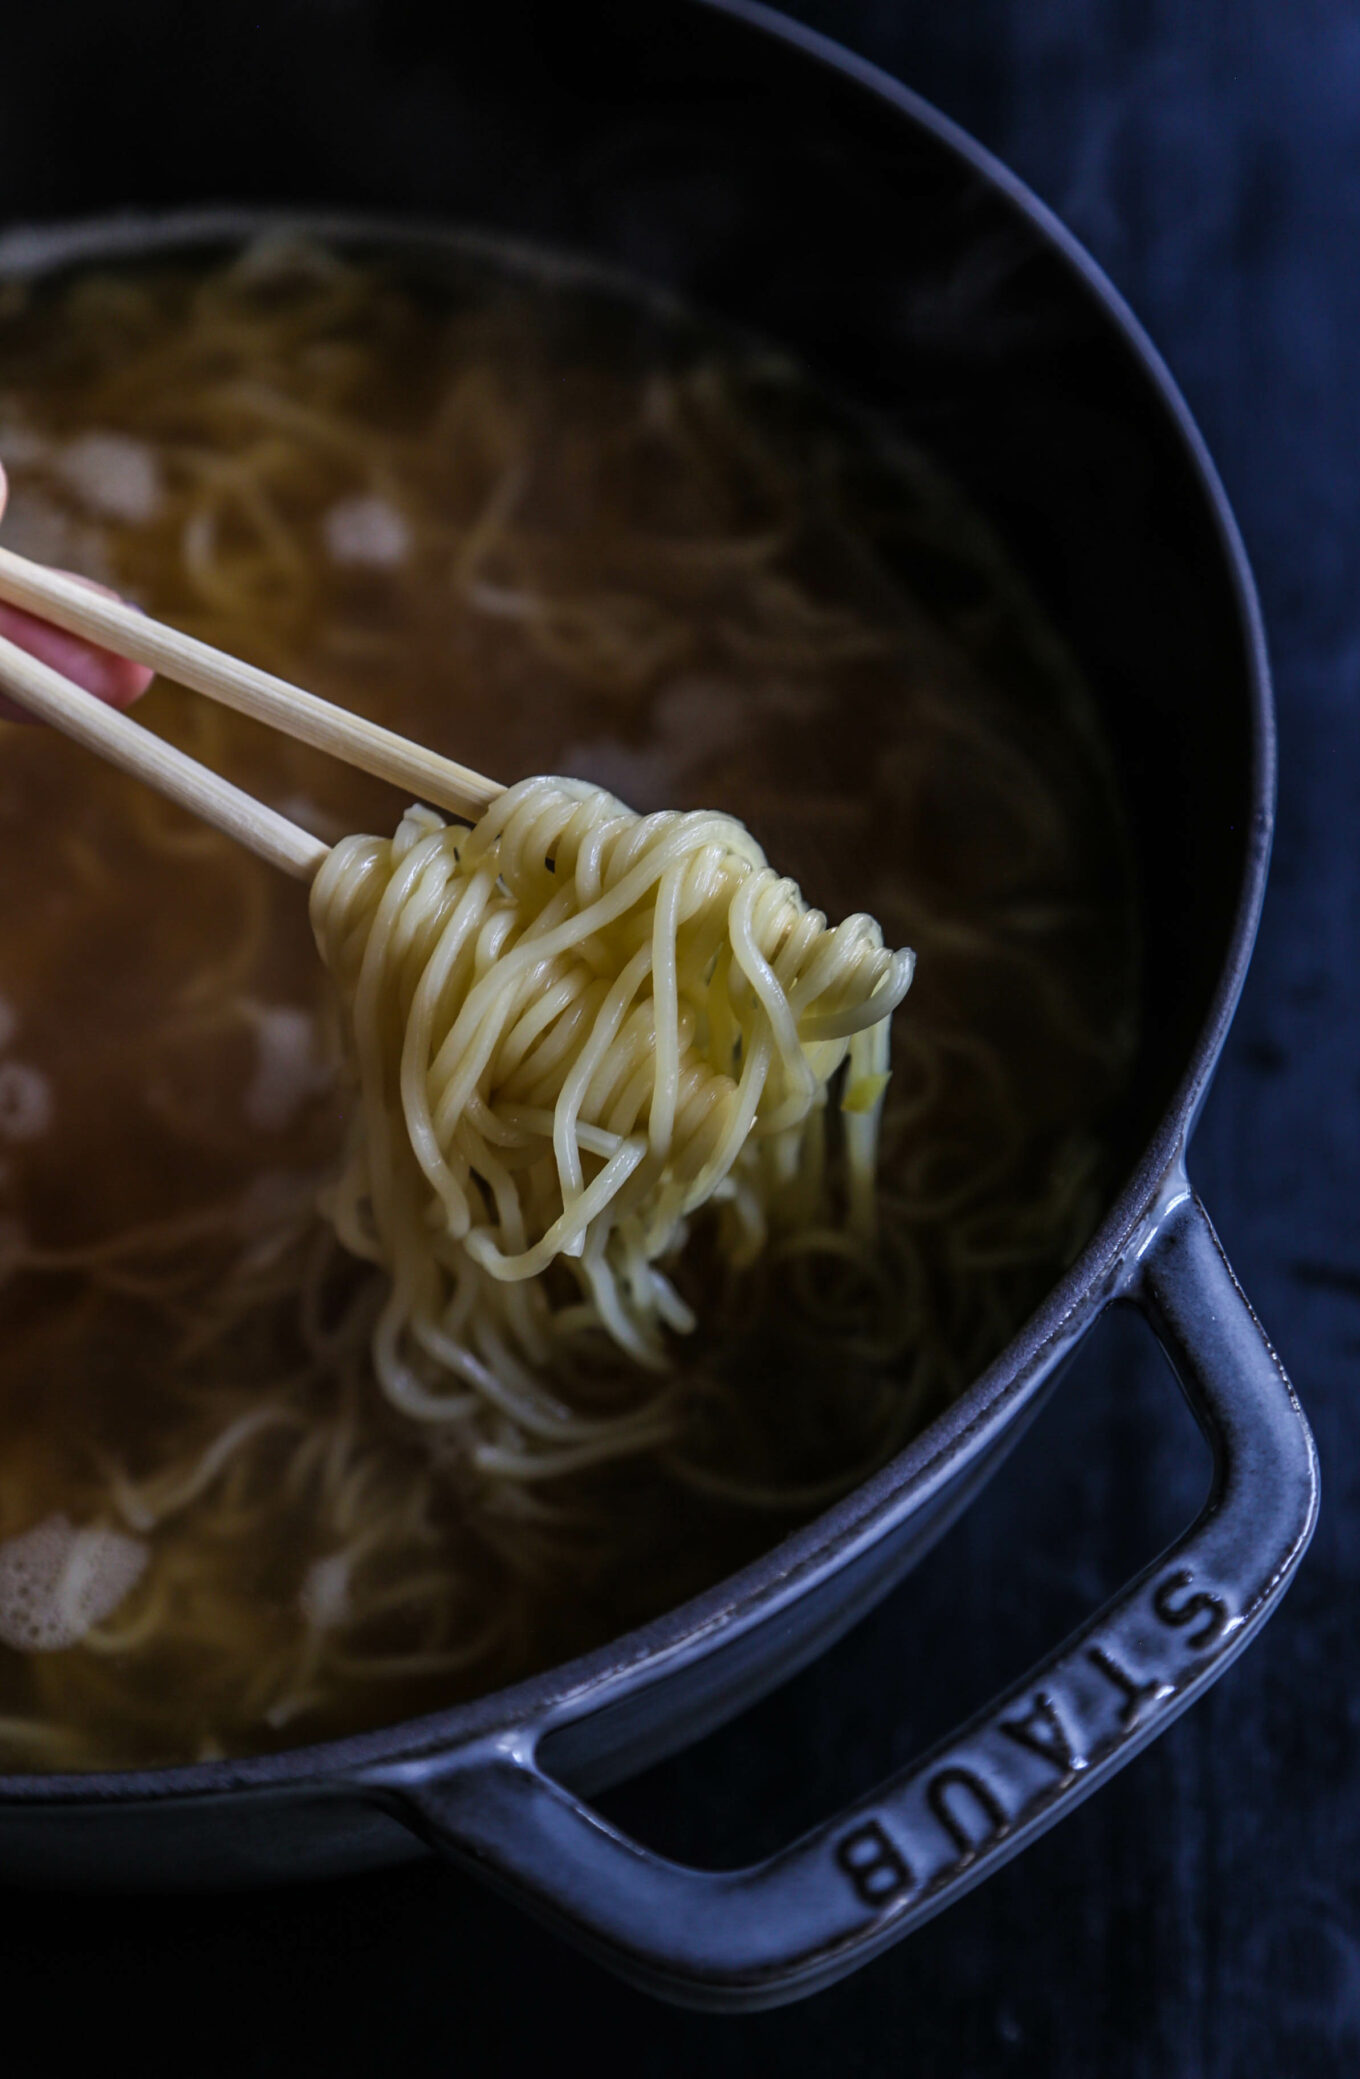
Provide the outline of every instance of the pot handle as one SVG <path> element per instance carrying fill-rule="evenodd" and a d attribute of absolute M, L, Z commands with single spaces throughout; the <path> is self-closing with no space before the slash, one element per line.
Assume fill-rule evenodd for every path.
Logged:
<path fill-rule="evenodd" d="M 971 1889 L 1132 1758 L 1213 1682 L 1272 1612 L 1305 1549 L 1317 1515 L 1318 1471 L 1311 1434 L 1290 1382 L 1237 1282 L 1202 1206 L 1181 1178 L 1121 1289 L 1145 1311 L 1214 1450 L 1214 1477 L 1207 1505 L 1185 1535 L 1042 1663 L 933 1751 L 766 1862 L 730 1872 L 681 1867 L 626 1837 L 539 1767 L 534 1752 L 543 1728 L 522 1728 L 458 1753 L 387 1766 L 365 1778 L 368 1789 L 441 1853 L 482 1875 L 628 1978 L 678 2002 L 712 2008 L 768 2007 L 820 1988 L 873 1956 Z"/>

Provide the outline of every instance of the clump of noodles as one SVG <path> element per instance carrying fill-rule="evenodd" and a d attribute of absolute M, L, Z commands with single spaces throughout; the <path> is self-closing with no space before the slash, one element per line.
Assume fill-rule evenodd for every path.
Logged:
<path fill-rule="evenodd" d="M 669 1276 L 697 1215 L 717 1212 L 719 1254 L 749 1264 L 776 1228 L 834 1227 L 824 1148 L 829 1083 L 849 1061 L 841 1098 L 847 1219 L 865 1249 L 872 1242 L 877 1121 L 888 1079 L 888 1020 L 910 985 L 914 956 L 886 951 L 874 920 L 857 914 L 834 928 L 770 867 L 749 833 L 730 817 L 700 811 L 639 817 L 599 787 L 544 777 L 508 789 L 470 832 L 447 827 L 429 811 L 411 811 L 392 841 L 355 836 L 334 847 L 317 875 L 310 904 L 319 947 L 342 991 L 363 1100 L 344 1173 L 326 1205 L 347 1248 L 384 1266 L 393 1286 L 372 1343 L 377 1378 L 396 1407 L 420 1420 L 462 1424 L 476 1463 L 532 1476 L 652 1445 L 671 1425 L 665 1404 L 609 1417 L 572 1416 L 553 1387 L 610 1341 L 635 1365 L 658 1372 L 670 1365 L 666 1332 L 692 1332 L 696 1319 Z"/>

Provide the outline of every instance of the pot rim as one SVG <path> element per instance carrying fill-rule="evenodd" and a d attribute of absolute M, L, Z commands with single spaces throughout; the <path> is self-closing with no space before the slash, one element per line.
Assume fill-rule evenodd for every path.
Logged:
<path fill-rule="evenodd" d="M 1125 300 L 1090 254 L 1042 201 L 990 151 L 911 88 L 827 37 L 755 0 L 689 0 L 802 55 L 865 91 L 942 146 L 1024 219 L 1116 330 L 1163 409 L 1207 506 L 1242 629 L 1250 748 L 1251 825 L 1238 901 L 1213 998 L 1179 1084 L 1142 1154 L 1083 1252 L 993 1362 L 902 1451 L 836 1503 L 717 1585 L 602 1647 L 487 1695 L 359 1734 L 256 1756 L 170 1766 L 58 1774 L 0 1773 L 0 1806 L 217 1798 L 230 1791 L 267 1791 L 305 1784 L 336 1790 L 377 1764 L 449 1751 L 498 1731 L 585 1710 L 594 1692 L 653 1679 L 839 1568 L 921 1505 L 1014 1420 L 1102 1309 L 1161 1200 L 1166 1174 L 1179 1163 L 1216 1067 L 1249 965 L 1264 897 L 1274 817 L 1276 746 L 1269 663 L 1260 607 L 1241 536 L 1207 446 L 1165 362 Z M 230 234 L 273 223 L 307 224 L 336 235 L 369 233 L 426 244 L 445 236 L 473 249 L 490 234 L 410 218 L 316 208 L 191 208 L 129 213 L 0 231 L 0 276 L 95 254 Z M 565 274 L 626 278 L 606 263 L 549 252 Z M 496 251 L 541 254 L 530 242 L 496 236 Z"/>

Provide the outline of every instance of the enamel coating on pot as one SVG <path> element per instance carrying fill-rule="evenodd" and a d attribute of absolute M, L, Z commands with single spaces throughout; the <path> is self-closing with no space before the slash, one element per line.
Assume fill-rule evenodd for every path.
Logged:
<path fill-rule="evenodd" d="M 619 1834 L 540 1766 L 533 1736 L 518 1732 L 444 1763 L 430 1760 L 374 1772 L 374 1787 L 417 1809 L 429 1839 L 561 1926 L 629 1979 L 664 1996 L 717 2009 L 771 2006 L 825 1987 L 962 1896 L 1123 1766 L 1209 1685 L 1261 1626 L 1305 1549 L 1315 1523 L 1319 1482 L 1313 1444 L 1287 1375 L 1243 1297 L 1209 1222 L 1178 1169 L 1126 1273 L 1123 1294 L 1143 1309 L 1167 1351 L 1214 1451 L 1215 1483 L 1201 1516 L 1177 1542 L 1040 1665 L 935 1750 L 780 1854 L 756 1866 L 718 1873 L 679 1866 Z"/>

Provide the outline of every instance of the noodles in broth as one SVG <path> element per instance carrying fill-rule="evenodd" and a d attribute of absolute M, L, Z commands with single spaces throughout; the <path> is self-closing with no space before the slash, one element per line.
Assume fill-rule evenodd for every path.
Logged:
<path fill-rule="evenodd" d="M 99 1766 L 244 1752 L 379 1723 L 497 1685 L 603 1639 L 704 1585 L 864 1477 L 1002 1346 L 1089 1234 L 1109 1182 L 1102 1126 L 1124 1082 L 1135 976 L 1125 851 L 1105 759 L 1079 686 L 1003 559 L 957 498 L 917 460 L 824 402 L 790 364 L 615 288 L 510 265 L 470 246 L 436 280 L 276 234 L 222 259 L 132 265 L 0 290 L 0 441 L 14 487 L 4 538 L 119 585 L 153 612 L 470 762 L 577 779 L 514 786 L 472 832 L 408 811 L 376 785 L 168 687 L 148 695 L 148 722 L 338 844 L 317 877 L 311 921 L 344 1005 L 342 1025 L 309 942 L 298 891 L 112 772 L 90 769 L 41 731 L 0 731 L 0 871 L 22 912 L 0 930 L 0 1763 Z M 862 914 L 830 928 L 764 854 L 831 905 L 871 911 L 921 958 L 888 1058 L 888 1015 L 912 978 Z"/>
<path fill-rule="evenodd" d="M 540 1387 L 599 1358 L 602 1332 L 635 1366 L 669 1371 L 668 1332 L 692 1332 L 697 1320 L 667 1275 L 696 1215 L 719 1206 L 718 1253 L 741 1266 L 762 1253 L 772 1216 L 801 1237 L 838 1228 L 827 1194 L 824 1116 L 829 1081 L 844 1064 L 846 1240 L 873 1245 L 876 1120 L 888 1079 L 888 1018 L 911 982 L 912 956 L 887 954 L 873 920 L 856 915 L 832 931 L 769 866 L 740 824 L 705 812 L 637 817 L 601 790 L 579 782 L 539 778 L 509 789 L 470 833 L 454 833 L 428 812 L 412 812 L 390 845 L 358 837 L 333 848 L 316 878 L 311 905 L 320 945 L 349 1005 L 363 1093 L 352 1157 L 327 1206 L 342 1242 L 387 1271 L 392 1286 L 372 1343 L 376 1374 L 391 1402 L 416 1420 L 465 1423 L 473 1464 L 532 1480 L 661 1442 L 673 1428 L 664 1394 L 627 1416 L 581 1418 Z M 554 1294 L 546 1274 L 559 1264 L 577 1268 Z M 507 1437 L 476 1436 L 478 1415 Z"/>

